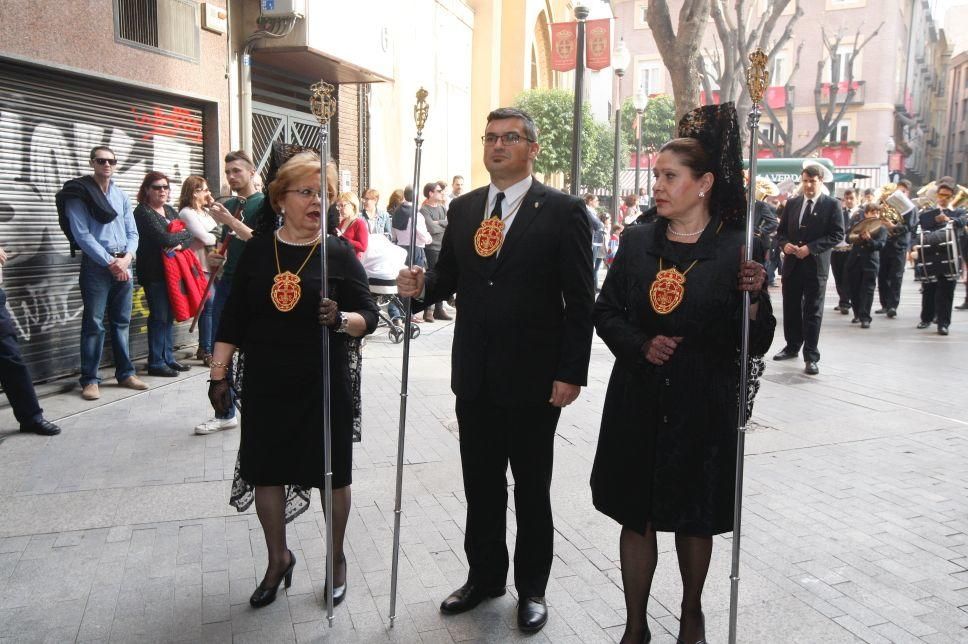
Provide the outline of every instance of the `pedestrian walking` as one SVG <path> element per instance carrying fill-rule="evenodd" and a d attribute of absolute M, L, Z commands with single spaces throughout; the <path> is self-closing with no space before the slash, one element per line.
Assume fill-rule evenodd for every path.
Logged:
<path fill-rule="evenodd" d="M 287 546 L 285 524 L 308 507 L 311 489 L 324 487 L 323 384 L 321 324 L 329 334 L 332 435 L 332 466 L 334 551 L 326 554 L 334 561 L 333 598 L 336 605 L 345 600 L 348 576 L 343 543 L 351 505 L 352 429 L 355 390 L 351 390 L 346 339 L 372 333 L 377 323 L 377 309 L 368 288 L 366 275 L 349 242 L 337 236 L 337 220 L 329 220 L 325 242 L 320 239 L 321 189 L 328 189 L 331 201 L 336 197 L 335 181 L 321 188 L 320 162 L 315 153 L 302 152 L 285 162 L 269 185 L 269 203 L 265 203 L 257 225 L 259 233 L 248 242 L 239 262 L 218 330 L 210 373 L 210 397 L 217 416 L 222 418 L 231 402 L 228 368 L 237 349 L 243 353 L 245 366 L 241 400 L 244 409 L 236 477 L 233 487 L 233 503 L 241 512 L 254 500 L 268 549 L 268 568 L 249 600 L 254 608 L 273 603 L 280 585 L 290 586 L 296 559 Z M 329 299 L 321 299 L 322 275 L 319 244 L 327 243 Z M 275 231 L 277 217 L 282 216 L 283 226 Z"/>
<path fill-rule="evenodd" d="M 627 228 L 595 306 L 595 326 L 616 359 L 608 386 L 591 479 L 594 507 L 622 525 L 619 548 L 627 615 L 623 643 L 650 641 L 646 609 L 658 557 L 656 532 L 673 532 L 683 589 L 677 642 L 704 642 L 705 633 L 701 599 L 715 535 L 732 531 L 736 467 L 739 366 L 744 291 L 751 293 L 750 354 L 759 357 L 771 346 L 775 323 L 765 282 L 765 268 L 757 261 L 743 261 L 746 216 L 738 125 L 732 104 L 702 107 L 686 115 L 679 126 L 680 137 L 663 145 L 655 162 L 653 192 L 660 219 Z"/>
<path fill-rule="evenodd" d="M 573 402 L 586 382 L 591 345 L 591 312 L 594 296 L 590 227 L 583 201 L 545 186 L 532 177 L 534 160 L 540 150 L 535 124 L 529 115 L 517 109 L 501 108 L 490 112 L 484 136 L 483 160 L 492 182 L 456 199 L 450 204 L 449 221 L 436 267 L 426 273 L 418 265 L 402 270 L 397 280 L 400 295 L 421 298 L 416 308 L 426 308 L 457 293 L 459 304 L 452 358 L 452 389 L 455 395 L 467 513 L 464 542 L 469 568 L 467 582 L 444 600 L 439 609 L 448 615 L 471 610 L 485 599 L 505 594 L 509 561 L 506 540 L 507 466 L 513 471 L 517 529 L 514 557 L 514 582 L 518 597 L 517 623 L 522 631 L 538 631 L 549 618 L 544 596 L 553 558 L 554 533 L 550 497 L 555 429 L 562 409 Z"/>

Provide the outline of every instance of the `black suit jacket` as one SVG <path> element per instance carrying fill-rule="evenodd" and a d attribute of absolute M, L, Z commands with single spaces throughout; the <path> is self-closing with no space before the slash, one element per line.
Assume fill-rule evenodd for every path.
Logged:
<path fill-rule="evenodd" d="M 427 306 L 457 293 L 459 300 L 452 357 L 452 390 L 459 398 L 472 400 L 486 394 L 506 406 L 547 403 L 555 380 L 582 386 L 586 384 L 593 328 L 594 286 L 590 227 L 583 201 L 534 181 L 516 215 L 498 255 L 483 259 L 475 251 L 473 237 L 485 215 L 488 187 L 479 188 L 450 202 L 447 224 L 437 265 L 426 274 L 424 300 L 417 306 Z"/>
<path fill-rule="evenodd" d="M 829 273 L 831 249 L 844 239 L 845 231 L 842 209 L 838 201 L 826 195 L 820 194 L 814 201 L 812 212 L 801 229 L 799 222 L 800 214 L 805 198 L 801 195 L 787 201 L 780 217 L 777 232 L 777 245 L 782 249 L 787 242 L 797 245 L 807 244 L 811 254 L 801 260 L 792 255 L 785 255 L 781 275 L 787 276 L 800 265 L 805 263 L 815 268 L 818 279 L 825 280 Z"/>

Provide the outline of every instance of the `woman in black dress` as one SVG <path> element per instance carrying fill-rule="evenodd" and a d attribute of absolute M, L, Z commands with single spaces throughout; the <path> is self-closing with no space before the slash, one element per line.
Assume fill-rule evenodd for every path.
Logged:
<path fill-rule="evenodd" d="M 742 290 L 752 293 L 750 356 L 761 356 L 771 345 L 775 323 L 767 292 L 763 287 L 765 271 L 756 261 L 743 262 L 745 203 L 735 111 L 729 104 L 703 107 L 687 115 L 680 124 L 680 137 L 663 145 L 654 167 L 654 194 L 659 217 L 656 221 L 626 228 L 595 307 L 596 330 L 616 357 L 607 392 L 591 482 L 595 507 L 621 524 L 620 555 L 628 618 L 622 643 L 650 641 L 646 609 L 657 560 L 656 531 L 674 532 L 683 590 L 678 640 L 690 644 L 704 640 L 701 595 L 711 555 L 712 536 L 732 529 L 742 307 Z"/>
<path fill-rule="evenodd" d="M 272 603 L 283 580 L 288 588 L 296 559 L 286 545 L 286 522 L 301 513 L 309 499 L 308 489 L 324 487 L 323 415 L 322 410 L 321 325 L 329 327 L 332 431 L 333 505 L 334 561 L 334 598 L 336 605 L 345 598 L 347 572 L 343 546 L 350 505 L 353 405 L 346 346 L 348 338 L 370 334 L 377 324 L 377 309 L 369 291 L 366 275 L 350 244 L 330 232 L 327 238 L 329 299 L 321 301 L 320 232 L 320 163 L 316 154 L 303 152 L 285 162 L 269 186 L 260 233 L 246 243 L 219 326 L 211 366 L 210 397 L 219 414 L 229 405 L 227 369 L 237 348 L 244 353 L 245 367 L 241 399 L 243 410 L 237 480 L 233 490 L 233 503 L 242 509 L 252 497 L 268 544 L 268 569 L 249 601 L 255 608 Z M 283 221 L 281 228 L 273 231 L 277 214 Z M 326 185 L 332 196 L 336 196 L 334 186 Z M 248 486 L 254 486 L 254 494 L 246 495 Z"/>

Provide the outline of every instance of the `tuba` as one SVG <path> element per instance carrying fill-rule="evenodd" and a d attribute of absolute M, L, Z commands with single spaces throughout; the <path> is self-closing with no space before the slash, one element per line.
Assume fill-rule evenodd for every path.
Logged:
<path fill-rule="evenodd" d="M 875 202 L 881 206 L 880 210 L 879 219 L 890 225 L 893 235 L 893 228 L 903 225 L 902 213 L 906 212 L 915 207 L 913 203 L 902 191 L 898 190 L 896 183 L 888 183 L 881 187 L 875 198 Z"/>

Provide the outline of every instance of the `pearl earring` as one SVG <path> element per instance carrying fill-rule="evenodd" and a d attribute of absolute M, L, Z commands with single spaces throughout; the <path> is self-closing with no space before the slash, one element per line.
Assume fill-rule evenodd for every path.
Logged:
<path fill-rule="evenodd" d="M 283 206 L 280 211 L 281 216 L 285 216 L 285 209 Z"/>
<path fill-rule="evenodd" d="M 704 191 L 700 191 L 698 194 L 699 197 L 702 198 L 705 196 L 705 192 Z"/>

